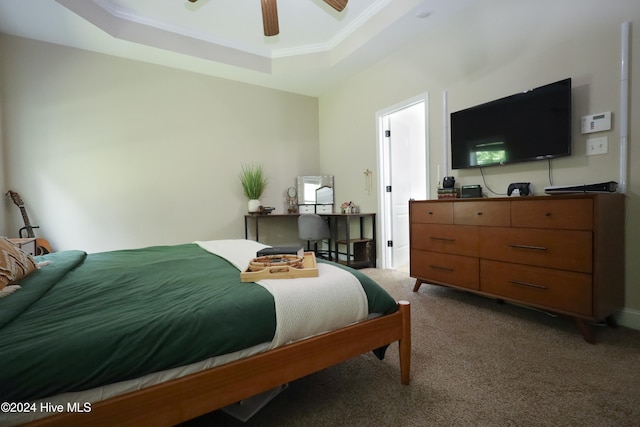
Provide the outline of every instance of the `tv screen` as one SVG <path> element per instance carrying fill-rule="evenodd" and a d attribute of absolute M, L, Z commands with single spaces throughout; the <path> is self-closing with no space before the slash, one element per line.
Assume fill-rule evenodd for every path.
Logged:
<path fill-rule="evenodd" d="M 499 165 L 536 160 L 542 160 L 571 154 L 571 78 L 563 80 L 510 96 L 459 111 L 451 113 L 451 161 L 453 169 L 458 169 Z"/>

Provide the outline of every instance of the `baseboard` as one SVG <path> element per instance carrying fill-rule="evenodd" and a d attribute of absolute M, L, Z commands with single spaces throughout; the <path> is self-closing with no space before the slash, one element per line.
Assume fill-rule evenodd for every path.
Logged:
<path fill-rule="evenodd" d="M 620 311 L 616 319 L 619 325 L 627 327 L 638 330 L 640 330 L 640 311 L 628 308 L 624 308 L 624 309 Z"/>

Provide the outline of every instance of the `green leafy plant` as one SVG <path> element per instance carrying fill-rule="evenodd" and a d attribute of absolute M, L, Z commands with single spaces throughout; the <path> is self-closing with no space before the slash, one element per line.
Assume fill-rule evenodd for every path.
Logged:
<path fill-rule="evenodd" d="M 242 165 L 242 171 L 240 174 L 240 180 L 242 184 L 245 195 L 251 200 L 259 200 L 267 185 L 267 180 L 262 165 L 255 165 Z"/>

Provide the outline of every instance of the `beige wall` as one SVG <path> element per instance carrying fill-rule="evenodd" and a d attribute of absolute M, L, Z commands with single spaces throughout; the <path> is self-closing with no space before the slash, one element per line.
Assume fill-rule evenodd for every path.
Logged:
<path fill-rule="evenodd" d="M 336 176 L 338 199 L 354 199 L 368 210 L 377 210 L 377 198 L 362 195 L 361 173 L 376 164 L 376 113 L 425 92 L 429 93 L 429 122 L 431 197 L 435 197 L 437 166 L 443 164 L 443 91 L 447 92 L 448 112 L 454 111 L 568 77 L 573 79 L 573 112 L 574 120 L 573 153 L 571 157 L 553 160 L 551 165 L 554 185 L 579 184 L 619 179 L 619 132 L 617 120 L 619 112 L 620 58 L 621 22 L 632 21 L 631 100 L 640 100 L 640 55 L 636 54 L 640 45 L 640 8 L 635 0 L 617 0 L 604 3 L 598 0 L 533 1 L 487 0 L 466 11 L 456 19 L 429 31 L 401 50 L 320 97 L 320 165 L 333 171 Z M 640 150 L 635 149 L 640 141 L 640 105 L 632 105 L 630 110 L 628 204 L 627 233 L 626 308 L 622 321 L 640 328 L 640 265 L 634 259 L 640 251 L 640 176 L 637 172 L 640 161 Z M 547 162 L 534 162 L 500 167 L 484 168 L 486 183 L 477 169 L 452 172 L 459 184 L 479 184 L 504 194 L 510 182 L 531 181 L 539 194 L 549 184 Z M 612 110 L 615 122 L 612 130 L 597 135 L 609 137 L 609 151 L 607 155 L 585 156 L 586 136 L 579 134 L 580 116 Z"/>
<path fill-rule="evenodd" d="M 82 249 L 90 252 L 147 245 L 183 243 L 199 239 L 244 238 L 243 216 L 248 210 L 238 177 L 242 163 L 259 162 L 264 164 L 269 181 L 262 203 L 283 210 L 286 189 L 295 183 L 296 175 L 318 174 L 318 112 L 317 99 L 114 57 L 14 37 L 0 36 L 4 129 L 6 185 L 21 194 L 33 223 L 41 226 L 40 235 L 50 240 L 55 250 Z M 4 198 L 3 211 L 13 213 L 2 234 L 14 235 L 22 223 L 17 210 Z M 284 227 L 271 230 L 270 240 L 290 241 Z"/>
<path fill-rule="evenodd" d="M 3 187 L 21 192 L 33 221 L 58 250 L 76 248 L 92 251 L 216 238 L 243 238 L 242 217 L 247 207 L 236 176 L 242 162 L 263 161 L 271 182 L 262 202 L 283 210 L 284 192 L 298 174 L 333 174 L 336 178 L 336 201 L 352 200 L 365 211 L 378 211 L 377 186 L 370 196 L 364 193 L 364 170 L 371 169 L 377 184 L 376 113 L 427 91 L 429 95 L 430 178 L 436 182 L 436 167 L 443 159 L 442 92 L 448 93 L 449 112 L 564 78 L 574 78 L 574 155 L 552 162 L 554 184 L 570 184 L 618 179 L 618 122 L 609 133 L 609 154 L 586 157 L 584 136 L 578 132 L 581 115 L 612 110 L 615 120 L 619 111 L 619 69 L 620 23 L 632 21 L 631 100 L 638 99 L 640 30 L 640 11 L 635 0 L 563 0 L 520 1 L 487 0 L 445 25 L 436 26 L 401 50 L 317 99 L 13 37 L 0 36 L 0 79 L 2 166 Z M 640 140 L 640 108 L 632 104 L 630 120 L 630 173 L 628 188 L 626 309 L 620 320 L 640 328 L 640 267 L 633 256 L 640 248 L 639 182 L 640 150 L 634 149 Z M 453 172 L 460 184 L 481 184 L 503 193 L 510 181 L 531 181 L 540 192 L 548 183 L 545 161 L 485 169 L 486 185 L 477 170 Z M 0 233 L 12 235 L 22 224 L 13 204 L 3 197 Z M 291 241 L 285 223 L 265 237 L 273 241 Z"/>

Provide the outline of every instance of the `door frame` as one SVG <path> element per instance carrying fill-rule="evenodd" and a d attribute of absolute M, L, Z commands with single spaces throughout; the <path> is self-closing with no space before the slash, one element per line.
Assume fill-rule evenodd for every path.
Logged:
<path fill-rule="evenodd" d="M 385 148 L 385 129 L 388 116 L 396 112 L 420 103 L 424 103 L 425 149 L 425 178 L 427 193 L 431 187 L 430 183 L 429 162 L 430 155 L 429 142 L 429 110 L 428 93 L 426 92 L 376 112 L 377 140 L 377 165 L 378 187 L 378 205 L 379 219 L 377 223 L 378 230 L 377 231 L 379 245 L 377 253 L 379 254 L 378 266 L 383 269 L 391 267 L 392 249 L 387 247 L 387 241 L 392 239 L 392 232 L 391 203 L 389 194 L 386 191 L 387 184 L 390 180 L 388 164 L 390 160 Z"/>

